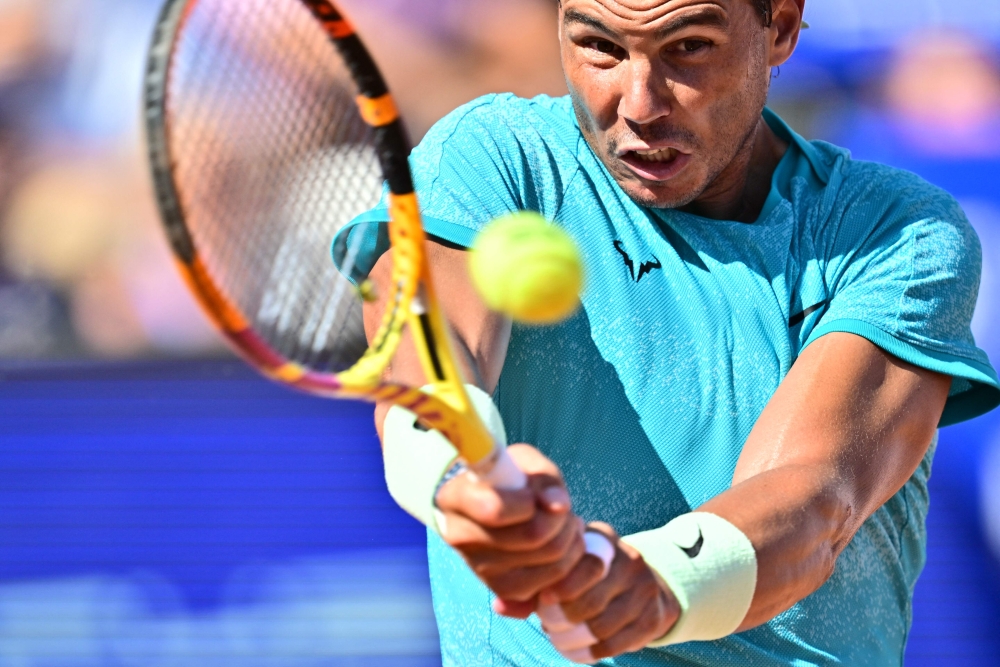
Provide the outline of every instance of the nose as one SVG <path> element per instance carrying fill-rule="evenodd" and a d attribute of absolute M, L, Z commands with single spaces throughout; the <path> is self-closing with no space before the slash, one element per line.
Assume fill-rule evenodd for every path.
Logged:
<path fill-rule="evenodd" d="M 670 115 L 673 98 L 667 78 L 658 72 L 655 64 L 643 58 L 631 58 L 623 63 L 622 74 L 623 78 L 619 112 L 621 117 L 636 124 L 645 125 Z"/>

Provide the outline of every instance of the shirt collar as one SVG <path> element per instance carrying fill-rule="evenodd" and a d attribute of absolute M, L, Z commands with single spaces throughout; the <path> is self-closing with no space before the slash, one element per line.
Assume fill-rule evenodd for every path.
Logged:
<path fill-rule="evenodd" d="M 764 120 L 772 130 L 781 138 L 787 142 L 794 145 L 808 161 L 815 175 L 824 185 L 828 185 L 831 177 L 831 170 L 829 165 L 815 145 L 805 139 L 797 133 L 781 118 L 769 108 L 765 107 L 763 111 Z"/>

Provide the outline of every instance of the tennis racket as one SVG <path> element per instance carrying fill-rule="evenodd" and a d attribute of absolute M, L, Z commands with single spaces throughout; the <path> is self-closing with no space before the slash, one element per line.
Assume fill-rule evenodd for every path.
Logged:
<path fill-rule="evenodd" d="M 145 88 L 147 138 L 159 209 L 179 270 L 207 314 L 237 353 L 269 378 L 320 396 L 388 402 L 412 411 L 424 426 L 444 434 L 476 475 L 499 488 L 522 488 L 527 480 L 478 417 L 465 390 L 424 253 L 425 236 L 408 162 L 410 148 L 398 110 L 374 61 L 343 14 L 329 0 L 168 0 L 161 14 L 150 51 Z M 330 243 L 346 224 L 378 204 L 385 188 L 388 192 L 392 284 L 381 326 L 368 345 L 362 323 L 362 305 L 371 287 L 360 280 L 371 267 L 362 264 L 386 232 L 378 223 L 360 223 L 344 234 L 340 272 L 330 259 Z M 425 391 L 384 379 L 405 327 L 410 331 L 430 388 Z M 588 533 L 588 547 L 606 556 L 609 546 Z M 358 276 L 357 286 L 343 276 Z"/>
<path fill-rule="evenodd" d="M 397 108 L 376 65 L 352 27 L 333 3 L 322 0 L 170 0 L 162 11 L 150 53 L 145 90 L 147 137 L 159 207 L 181 275 L 213 322 L 239 354 L 268 377 L 313 394 L 393 403 L 414 412 L 422 424 L 447 436 L 473 470 L 488 479 L 505 455 L 473 411 L 453 356 L 444 319 L 435 296 L 424 251 L 425 238 L 408 163 L 410 148 Z M 387 182 L 391 215 L 392 291 L 381 327 L 368 346 L 362 325 L 361 307 L 367 285 L 356 287 L 338 272 L 330 258 L 330 244 L 341 227 L 378 203 Z M 383 381 L 384 373 L 399 345 L 404 326 L 411 330 L 431 391 Z M 352 230 L 343 272 L 356 272 L 364 244 L 381 233 L 372 222 Z M 504 486 L 523 486 L 523 476 L 513 475 Z"/>

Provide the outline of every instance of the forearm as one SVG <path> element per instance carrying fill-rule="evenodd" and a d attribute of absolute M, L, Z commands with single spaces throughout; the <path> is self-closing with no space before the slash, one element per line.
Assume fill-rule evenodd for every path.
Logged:
<path fill-rule="evenodd" d="M 757 585 L 750 610 L 738 631 L 743 631 L 767 622 L 821 587 L 832 573 L 838 556 L 860 526 L 860 521 L 849 490 L 833 471 L 823 466 L 789 465 L 762 473 L 743 482 L 705 504 L 697 511 L 712 513 L 725 519 L 741 530 L 751 540 L 757 555 Z"/>
<path fill-rule="evenodd" d="M 713 639 L 765 623 L 817 590 L 832 574 L 839 555 L 866 519 L 903 487 L 927 452 L 947 397 L 950 379 L 893 359 L 864 339 L 846 335 L 830 335 L 807 349 L 777 391 L 748 438 L 733 477 L 732 488 L 685 517 L 679 517 L 661 529 L 627 538 L 680 598 L 685 612 L 664 642 Z M 677 556 L 678 545 L 688 558 Z M 706 513 L 718 518 L 706 522 Z"/>
<path fill-rule="evenodd" d="M 762 415 L 749 438 L 735 472 L 732 488 L 701 508 L 728 520 L 748 536 L 757 554 L 758 582 L 750 611 L 740 628 L 745 629 L 764 623 L 818 589 L 832 575 L 837 558 L 863 523 L 907 482 L 927 452 L 948 395 L 951 379 L 899 362 L 863 339 L 848 335 L 830 335 L 807 349 Z"/>

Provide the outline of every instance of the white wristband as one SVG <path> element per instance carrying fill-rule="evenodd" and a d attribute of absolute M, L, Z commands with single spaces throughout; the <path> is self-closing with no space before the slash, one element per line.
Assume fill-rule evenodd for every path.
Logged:
<path fill-rule="evenodd" d="M 745 618 L 751 606 L 757 583 L 757 562 L 755 550 L 749 539 L 728 521 L 710 513 L 689 513 L 675 519 L 662 528 L 626 537 L 621 540 L 634 547 L 669 586 L 681 606 L 681 616 L 669 633 L 649 646 L 658 647 L 693 641 L 718 640 L 735 632 Z"/>
<path fill-rule="evenodd" d="M 395 405 L 388 411 L 383 428 L 383 451 L 386 479 L 390 494 L 402 508 L 433 530 L 440 532 L 436 517 L 437 512 L 434 502 L 439 483 L 452 467 L 458 458 L 456 450 L 446 438 L 436 431 L 424 431 L 417 427 L 416 417 L 413 413 Z M 475 386 L 467 385 L 466 390 L 474 407 L 489 431 L 500 444 L 506 445 L 506 435 L 501 417 L 490 396 Z"/>

